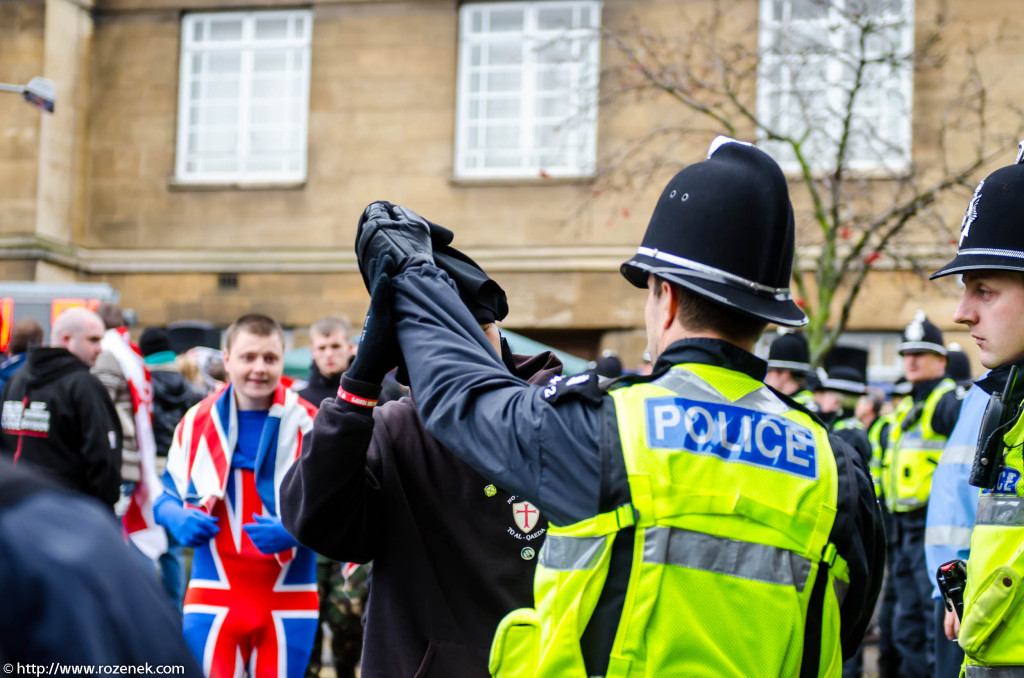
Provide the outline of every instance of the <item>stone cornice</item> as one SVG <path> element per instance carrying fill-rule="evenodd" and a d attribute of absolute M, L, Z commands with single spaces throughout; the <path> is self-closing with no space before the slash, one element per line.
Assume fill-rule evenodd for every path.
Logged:
<path fill-rule="evenodd" d="M 354 273 L 358 271 L 354 253 L 349 249 L 310 248 L 278 249 L 117 249 L 85 248 L 37 235 L 0 235 L 0 260 L 40 260 L 88 274 L 227 272 L 240 273 Z M 486 270 L 494 272 L 613 272 L 636 251 L 630 246 L 569 246 L 468 248 L 467 252 Z M 901 249 L 899 261 L 912 261 L 925 268 L 939 268 L 952 257 L 952 253 L 922 246 Z M 882 257 L 871 268 L 882 271 L 908 268 L 889 257 Z M 812 264 L 817 253 L 815 246 L 799 248 L 804 265 Z"/>

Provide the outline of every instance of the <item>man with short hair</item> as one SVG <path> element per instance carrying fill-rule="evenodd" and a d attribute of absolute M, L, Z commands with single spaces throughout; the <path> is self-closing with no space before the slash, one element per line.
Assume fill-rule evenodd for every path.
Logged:
<path fill-rule="evenodd" d="M 39 322 L 31 318 L 22 318 L 13 323 L 6 353 L 9 357 L 0 364 L 0 392 L 13 374 L 24 365 L 29 348 L 42 345 L 44 337 L 44 331 Z"/>
<path fill-rule="evenodd" d="M 369 205 L 357 235 L 356 255 L 374 298 L 393 299 L 396 332 L 407 363 L 418 408 L 429 432 L 499 486 L 526 499 L 551 520 L 535 578 L 536 609 L 514 610 L 500 623 L 489 664 L 493 675 L 584 676 L 752 676 L 835 675 L 843 655 L 856 651 L 877 595 L 883 558 L 881 525 L 867 472 L 855 454 L 803 408 L 779 397 L 762 383 L 767 365 L 751 353 L 767 322 L 799 327 L 807 320 L 788 292 L 795 232 L 785 175 L 770 157 L 748 144 L 721 137 L 712 144 L 707 160 L 683 168 L 662 192 L 638 253 L 621 267 L 628 282 L 648 290 L 644 316 L 655 371 L 647 378 L 626 378 L 604 393 L 595 374 L 535 387 L 501 369 L 444 272 L 434 265 L 424 220 L 386 203 Z"/>
<path fill-rule="evenodd" d="M 959 415 L 962 393 L 958 391 L 954 382 L 946 377 L 947 353 L 941 330 L 929 321 L 923 311 L 918 311 L 913 320 L 906 328 L 898 352 L 902 357 L 905 377 L 911 385 L 910 396 L 903 399 L 895 410 L 882 463 L 882 480 L 886 505 L 892 516 L 893 537 L 895 541 L 893 569 L 896 603 L 893 627 L 894 641 L 901 660 L 900 675 L 910 678 L 930 678 L 934 675 L 935 649 L 931 579 L 934 573 L 928 572 L 924 546 L 927 512 L 932 476 Z"/>
<path fill-rule="evenodd" d="M 342 318 L 328 316 L 316 320 L 310 328 L 310 351 L 313 362 L 310 368 L 307 386 L 299 391 L 300 396 L 317 406 L 325 398 L 334 397 L 340 385 L 341 376 L 348 367 L 355 353 L 355 348 L 350 338 L 350 324 Z"/>
<path fill-rule="evenodd" d="M 112 508 L 120 495 L 121 429 L 114 406 L 101 383 L 89 371 L 100 353 L 104 327 L 96 313 L 74 306 L 61 314 L 51 328 L 50 347 L 30 348 L 24 367 L 14 374 L 4 389 L 2 412 L 2 442 L 4 450 L 17 464 L 22 462 L 42 470 L 60 483 L 95 497 Z"/>
<path fill-rule="evenodd" d="M 975 384 L 985 392 L 999 395 L 1004 414 L 979 439 L 987 464 L 996 471 L 982 489 L 971 539 L 962 624 L 949 635 L 959 634 L 959 644 L 966 654 L 965 671 L 967 678 L 990 676 L 1024 676 L 1024 617 L 1020 615 L 1021 581 L 1024 576 L 1024 483 L 1019 482 L 1024 472 L 1024 419 L 1021 415 L 1021 376 L 1013 383 L 1007 381 L 1012 368 L 1024 369 L 1024 168 L 1024 142 L 1021 142 L 1015 164 L 996 170 L 978 184 L 963 220 L 957 256 L 931 277 L 963 274 L 964 293 L 952 319 L 967 326 L 980 351 L 980 361 L 991 372 Z"/>
<path fill-rule="evenodd" d="M 195 548 L 191 575 L 184 603 L 183 628 L 187 643 L 208 677 L 235 676 L 247 671 L 252 678 L 298 678 L 306 668 L 315 630 L 318 606 L 314 553 L 300 546 L 282 526 L 278 513 L 280 481 L 300 451 L 303 437 L 310 431 L 316 408 L 282 385 L 284 338 L 277 321 L 256 313 L 242 316 L 227 329 L 224 362 L 229 384 L 190 409 L 176 429 L 164 476 L 164 491 L 154 507 L 157 522 L 171 531 L 178 543 Z"/>

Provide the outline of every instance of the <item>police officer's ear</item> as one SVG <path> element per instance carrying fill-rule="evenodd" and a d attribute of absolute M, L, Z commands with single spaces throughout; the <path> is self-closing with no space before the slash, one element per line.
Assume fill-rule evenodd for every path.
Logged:
<path fill-rule="evenodd" d="M 681 292 L 678 287 L 662 279 L 652 275 L 649 284 L 652 290 L 655 301 L 656 314 L 655 321 L 659 329 L 666 330 L 672 325 L 677 315 L 681 301 Z"/>

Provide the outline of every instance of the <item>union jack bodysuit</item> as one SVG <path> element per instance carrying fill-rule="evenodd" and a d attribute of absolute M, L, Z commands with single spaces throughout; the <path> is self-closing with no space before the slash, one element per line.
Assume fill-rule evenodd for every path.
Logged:
<path fill-rule="evenodd" d="M 230 678 L 247 673 L 254 678 L 290 678 L 304 675 L 319 617 L 314 553 L 301 546 L 269 556 L 258 551 L 242 526 L 253 522 L 252 513 L 277 516 L 281 479 L 300 451 L 302 438 L 311 428 L 316 408 L 282 386 L 278 386 L 261 435 L 254 471 L 230 466 L 238 435 L 238 414 L 230 385 L 207 398 L 188 411 L 176 429 L 163 480 L 166 491 L 189 507 L 201 509 L 218 518 L 220 531 L 209 542 L 195 549 L 191 578 L 185 598 L 183 624 L 185 639 L 209 678 Z"/>

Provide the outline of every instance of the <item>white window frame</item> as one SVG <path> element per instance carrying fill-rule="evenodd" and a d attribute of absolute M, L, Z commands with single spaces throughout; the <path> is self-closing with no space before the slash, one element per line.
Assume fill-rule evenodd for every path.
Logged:
<path fill-rule="evenodd" d="M 819 149 L 804 148 L 804 157 L 813 170 L 826 170 L 835 166 L 836 142 L 842 126 L 841 113 L 847 108 L 849 80 L 844 80 L 845 69 L 840 58 L 849 35 L 860 34 L 845 21 L 841 9 L 853 3 L 864 3 L 870 0 L 821 0 L 828 7 L 827 16 L 813 19 L 790 19 L 793 2 L 809 0 L 760 0 L 760 56 L 757 94 L 758 116 L 763 123 L 805 130 L 810 122 L 806 116 L 821 113 L 801 99 L 801 92 L 824 93 L 826 113 L 823 127 L 827 138 Z M 852 132 L 844 168 L 861 172 L 899 172 L 907 169 L 911 161 L 913 93 L 913 69 L 908 59 L 896 67 L 872 64 L 875 70 L 889 69 L 884 78 L 870 78 L 857 92 L 855 119 L 869 121 L 870 133 Z M 897 40 L 884 43 L 886 51 L 908 56 L 913 53 L 914 31 L 914 0 L 895 0 L 900 4 L 896 12 L 888 2 L 877 18 L 880 25 L 898 33 Z M 773 46 L 793 40 L 795 35 L 828 36 L 820 43 L 826 50 L 817 60 L 807 54 L 788 56 L 779 53 Z M 760 145 L 775 158 L 787 172 L 800 170 L 791 148 L 783 142 L 768 140 L 764 129 L 759 129 Z M 799 77 L 799 71 L 816 62 L 823 68 L 824 78 L 815 82 L 804 82 L 799 90 L 792 85 Z"/>
<path fill-rule="evenodd" d="M 308 129 L 311 45 L 313 14 L 308 9 L 243 12 L 189 13 L 182 17 L 181 56 L 179 68 L 179 95 L 175 174 L 175 182 L 190 184 L 260 185 L 304 182 L 307 170 Z M 236 171 L 214 171 L 203 169 L 203 164 L 218 160 L 190 150 L 190 134 L 209 131 L 210 125 L 201 120 L 205 110 L 212 108 L 204 95 L 206 82 L 216 78 L 202 67 L 199 76 L 193 72 L 193 56 L 201 59 L 201 64 L 209 64 L 209 55 L 239 53 L 238 96 L 224 100 L 236 103 L 237 113 L 233 122 L 220 124 L 225 133 L 236 134 L 234 157 L 237 161 Z M 257 80 L 254 68 L 255 57 L 262 50 L 285 51 L 283 78 L 289 91 L 290 110 L 284 114 L 286 122 L 260 124 L 251 120 L 254 99 L 253 87 Z M 283 168 L 263 171 L 246 169 L 247 162 L 255 162 L 259 157 L 250 144 L 254 133 L 275 131 L 275 127 L 292 138 L 290 147 L 277 153 L 276 160 L 285 164 Z M 207 37 L 214 22 L 225 19 L 241 22 L 242 34 L 240 39 L 217 41 Z M 286 19 L 288 36 L 279 38 L 256 38 L 256 21 Z M 200 89 L 200 99 L 192 100 L 193 84 Z M 266 153 L 263 158 L 274 161 L 275 153 Z M 203 38 L 196 40 L 196 30 L 202 31 Z M 192 109 L 195 102 L 199 104 L 195 116 Z M 230 161 L 230 153 L 219 160 Z M 225 83 L 231 76 L 222 76 Z"/>
<path fill-rule="evenodd" d="M 454 172 L 457 178 L 480 179 L 522 179 L 560 177 L 589 177 L 595 173 L 597 133 L 597 97 L 600 61 L 601 0 L 537 0 L 520 2 L 470 2 L 460 6 L 460 27 Z M 538 114 L 537 107 L 545 98 L 537 93 L 536 80 L 546 65 L 539 56 L 544 47 L 568 41 L 571 57 L 567 62 L 547 62 L 549 72 L 567 66 L 570 85 L 562 95 L 567 98 L 567 113 L 545 118 Z M 521 44 L 520 65 L 498 66 L 489 64 L 487 46 L 508 42 L 517 35 Z M 518 126 L 518 143 L 510 149 L 486 149 L 486 130 L 496 127 L 495 120 L 506 128 Z M 542 31 L 537 23 L 540 11 L 566 9 L 573 11 L 573 27 Z M 523 11 L 522 31 L 490 31 L 492 12 Z M 502 92 L 487 88 L 487 78 L 495 75 L 516 73 L 520 75 L 519 89 Z M 512 102 L 518 96 L 518 116 L 488 118 L 484 112 L 489 102 Z M 559 142 L 547 148 L 537 147 L 536 129 L 544 124 L 553 126 Z M 514 166 L 486 167 L 486 160 L 497 156 L 519 161 Z M 577 27 L 583 12 L 589 12 L 589 27 Z M 542 162 L 545 152 L 552 158 L 560 153 L 562 162 Z M 472 65 L 474 48 L 480 48 L 480 65 Z M 471 90 L 475 79 L 479 84 L 477 91 Z"/>

